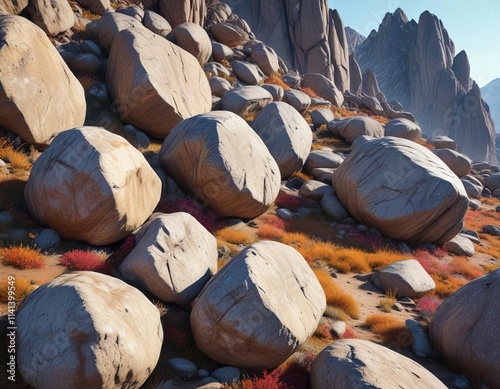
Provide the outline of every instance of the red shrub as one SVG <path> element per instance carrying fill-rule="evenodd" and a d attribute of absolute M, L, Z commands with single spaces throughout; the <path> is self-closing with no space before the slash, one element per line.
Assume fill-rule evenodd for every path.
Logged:
<path fill-rule="evenodd" d="M 356 333 L 351 327 L 347 327 L 342 337 L 342 339 L 357 339 L 358 337 Z"/>
<path fill-rule="evenodd" d="M 374 252 L 385 248 L 384 242 L 380 236 L 378 236 L 363 232 L 356 228 L 354 228 L 349 231 L 349 236 L 357 240 L 371 248 Z"/>
<path fill-rule="evenodd" d="M 291 211 L 295 211 L 302 206 L 302 202 L 300 198 L 296 196 L 286 193 L 281 192 L 278 196 L 275 201 L 275 204 L 279 207 L 285 208 L 290 210 Z"/>
<path fill-rule="evenodd" d="M 160 208 L 161 212 L 168 213 L 183 212 L 188 213 L 194 217 L 197 221 L 205 227 L 208 231 L 213 232 L 221 228 L 221 223 L 217 216 L 215 212 L 207 207 L 204 207 L 198 203 L 194 200 L 189 198 L 182 198 L 172 202 L 166 203 Z"/>
<path fill-rule="evenodd" d="M 73 250 L 66 253 L 61 257 L 60 263 L 67 267 L 71 270 L 82 271 L 93 271 L 108 274 L 110 273 L 112 269 L 110 264 L 100 255 L 92 251 L 79 250 Z"/>
<path fill-rule="evenodd" d="M 420 311 L 422 315 L 427 316 L 432 316 L 435 312 L 438 307 L 442 304 L 443 300 L 437 297 L 433 296 L 424 296 L 418 300 L 416 305 L 418 310 Z"/>
<path fill-rule="evenodd" d="M 272 215 L 268 215 L 264 220 L 264 223 L 268 225 L 272 226 L 281 230 L 284 230 L 286 227 L 286 221 L 282 219 L 275 215 L 271 214 Z"/>
<path fill-rule="evenodd" d="M 330 331 L 327 325 L 325 325 L 321 327 L 321 334 L 324 339 L 332 339 L 332 336 Z"/>

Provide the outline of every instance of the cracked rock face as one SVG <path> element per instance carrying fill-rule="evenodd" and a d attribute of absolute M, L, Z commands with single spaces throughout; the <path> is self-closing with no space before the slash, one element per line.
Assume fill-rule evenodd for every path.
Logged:
<path fill-rule="evenodd" d="M 164 142 L 159 155 L 162 168 L 186 191 L 194 194 L 204 202 L 210 205 L 218 215 L 226 217 L 254 218 L 265 212 L 273 203 L 278 194 L 280 186 L 280 172 L 277 164 L 264 143 L 246 122 L 234 113 L 226 111 L 216 111 L 205 114 L 201 114 L 185 120 L 176 127 Z"/>
<path fill-rule="evenodd" d="M 424 147 L 406 139 L 388 137 L 372 140 L 366 140 L 357 146 L 334 173 L 333 185 L 340 200 L 349 212 L 357 221 L 377 228 L 382 234 L 393 239 L 402 240 L 414 244 L 425 242 L 445 243 L 461 231 L 463 224 L 463 219 L 468 207 L 468 198 L 462 182 L 438 157 Z"/>
<path fill-rule="evenodd" d="M 67 129 L 83 125 L 86 111 L 86 105 L 83 87 L 70 70 L 43 31 L 23 17 L 7 15 L 0 17 L 0 35 L 2 39 L 0 43 L 0 104 L 1 126 L 21 137 L 25 142 L 38 146 L 46 146 L 56 134 Z"/>
<path fill-rule="evenodd" d="M 139 291 L 116 278 L 93 272 L 74 272 L 69 274 L 64 274 L 37 289 L 26 298 L 17 316 L 18 334 L 18 367 L 24 379 L 30 386 L 43 389 L 92 388 L 140 388 L 156 366 L 162 346 L 163 332 L 158 309 Z"/>
<path fill-rule="evenodd" d="M 438 389 L 445 389 L 446 387 L 438 378 L 419 364 L 408 358 L 383 346 L 368 341 L 355 339 L 341 339 L 323 349 L 314 360 L 311 367 L 311 389 L 360 389 L 364 388 L 377 389 L 398 389 L 402 388 L 423 389 L 433 388 Z"/>
<path fill-rule="evenodd" d="M 32 216 L 41 223 L 55 229 L 66 239 L 84 241 L 97 246 L 113 243 L 123 238 L 141 226 L 151 214 L 159 201 L 161 192 L 161 181 L 142 154 L 123 138 L 98 127 L 83 127 L 62 132 L 42 154 L 34 164 L 24 192 L 25 198 Z"/>
<path fill-rule="evenodd" d="M 187 213 L 180 212 L 169 214 L 155 214 L 142 227 L 135 237 L 137 244 L 120 265 L 118 271 L 124 280 L 154 295 L 165 302 L 173 302 L 188 309 L 190 304 L 197 296 L 208 281 L 217 270 L 217 245 L 215 237 L 202 226 L 194 217 Z"/>
<path fill-rule="evenodd" d="M 252 368 L 266 369 L 275 367 L 286 360 L 314 331 L 317 326 L 326 306 L 324 293 L 317 279 L 302 256 L 293 248 L 277 242 L 261 241 L 248 247 L 231 260 L 207 285 L 195 302 L 191 315 L 191 324 L 196 343 L 200 350 L 219 363 Z"/>
<path fill-rule="evenodd" d="M 211 92 L 209 84 L 203 71 L 195 57 L 160 36 L 142 27 L 142 29 L 122 30 L 114 39 L 107 66 L 106 83 L 122 120 L 137 127 L 149 135 L 162 139 L 166 137 L 176 124 L 185 118 L 211 110 Z"/>
<path fill-rule="evenodd" d="M 455 369 L 465 372 L 474 387 L 479 387 L 483 384 L 493 388 L 497 386 L 500 381 L 500 360 L 499 356 L 500 344 L 500 339 L 497 335 L 500 306 L 500 269 L 465 285 L 444 301 L 436 311 L 430 326 L 430 337 L 433 344 L 448 363 Z"/>

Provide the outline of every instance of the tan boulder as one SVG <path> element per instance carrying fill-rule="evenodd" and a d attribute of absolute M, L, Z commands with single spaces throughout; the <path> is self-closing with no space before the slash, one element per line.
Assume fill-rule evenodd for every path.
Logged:
<path fill-rule="evenodd" d="M 375 227 L 385 236 L 415 244 L 425 242 L 445 243 L 461 231 L 463 224 L 463 219 L 468 207 L 468 199 L 462 182 L 441 160 L 426 148 L 406 139 L 388 137 L 372 140 L 366 139 L 354 149 L 334 173 L 333 185 L 339 198 L 354 219 L 361 223 Z"/>
<path fill-rule="evenodd" d="M 255 63 L 262 71 L 266 76 L 271 76 L 279 72 L 279 64 L 278 57 L 275 51 L 270 47 L 262 43 L 258 43 L 258 44 L 254 46 L 251 52 L 251 61 Z"/>
<path fill-rule="evenodd" d="M 302 87 L 306 87 L 310 88 L 319 96 L 325 99 L 330 102 L 337 107 L 341 107 L 344 101 L 343 92 L 338 90 L 334 83 L 330 80 L 321 74 L 315 73 L 311 73 L 303 76 L 301 83 Z"/>
<path fill-rule="evenodd" d="M 110 12 L 114 11 L 110 3 L 110 0 L 76 0 L 77 3 L 81 6 L 90 10 L 93 14 L 103 15 L 105 12 L 110 11 Z"/>
<path fill-rule="evenodd" d="M 215 38 L 219 42 L 231 48 L 238 46 L 249 39 L 248 34 L 241 28 L 235 25 L 228 22 L 224 22 L 211 25 L 209 31 Z"/>
<path fill-rule="evenodd" d="M 203 27 L 204 25 L 207 12 L 206 6 L 204 0 L 159 0 L 160 13 L 169 23 L 174 28 L 182 23 L 189 22 L 195 23 Z"/>
<path fill-rule="evenodd" d="M 237 87 L 226 93 L 222 98 L 220 104 L 222 110 L 230 111 L 242 117 L 244 117 L 255 114 L 271 102 L 273 99 L 272 95 L 266 90 L 259 86 L 240 86 L 242 87 Z"/>
<path fill-rule="evenodd" d="M 498 325 L 500 318 L 500 269 L 487 275 L 472 281 L 462 287 L 444 301 L 434 314 L 430 327 L 430 337 L 432 342 L 444 359 L 455 369 L 466 373 L 471 382 L 473 387 L 481 387 L 482 384 L 495 389 L 500 381 L 500 359 L 498 355 L 500 348 L 500 338 L 498 334 Z"/>
<path fill-rule="evenodd" d="M 202 226 L 194 217 L 187 213 L 179 212 L 170 214 L 154 214 L 141 228 L 135 236 L 136 245 L 119 266 L 118 271 L 122 279 L 166 302 L 172 302 L 189 309 L 190 304 L 198 295 L 204 286 L 217 270 L 217 243 L 215 237 Z"/>
<path fill-rule="evenodd" d="M 362 116 L 358 117 L 346 118 L 347 119 L 330 121 L 327 125 L 328 130 L 335 136 L 342 138 L 348 143 L 352 143 L 359 137 L 365 135 L 376 138 L 384 137 L 384 129 L 380 123 L 370 117 Z"/>
<path fill-rule="evenodd" d="M 386 124 L 384 132 L 385 136 L 390 136 L 402 138 L 414 141 L 416 141 L 421 138 L 422 132 L 418 124 L 410 120 L 403 118 L 398 118 L 390 121 Z"/>
<path fill-rule="evenodd" d="M 458 177 L 463 177 L 470 173 L 472 166 L 472 160 L 467 156 L 456 151 L 449 149 L 436 149 L 431 151 L 440 158 Z"/>
<path fill-rule="evenodd" d="M 302 168 L 310 152 L 312 143 L 312 132 L 307 122 L 294 108 L 287 104 L 282 102 L 272 102 L 262 109 L 256 117 L 251 125 L 253 129 L 265 143 L 271 154 L 278 164 L 282 179 L 286 179 L 294 173 Z"/>
<path fill-rule="evenodd" d="M 56 134 L 73 127 L 83 125 L 85 119 L 86 109 L 85 94 L 82 86 L 70 70 L 43 31 L 23 17 L 7 15 L 0 17 L 0 34 L 4 43 L 0 43 L 0 106 L 1 126 L 21 137 L 25 142 L 39 146 L 47 145 Z"/>
<path fill-rule="evenodd" d="M 27 297 L 17 315 L 17 366 L 24 380 L 31 386 L 39 389 L 100 388 L 118 389 L 126 387 L 131 389 L 140 388 L 154 369 L 159 359 L 163 338 L 163 332 L 158 309 L 139 291 L 116 278 L 93 272 L 75 272 L 64 274 L 37 289 Z"/>
<path fill-rule="evenodd" d="M 109 53 L 116 37 L 120 31 L 131 29 L 147 30 L 140 21 L 130 16 L 121 13 L 113 12 L 106 12 L 101 18 L 94 22 L 96 24 L 96 28 L 99 44 Z"/>
<path fill-rule="evenodd" d="M 30 13 L 32 21 L 44 31 L 49 36 L 53 37 L 68 30 L 73 26 L 75 19 L 73 11 L 67 0 L 29 0 L 28 12 Z"/>
<path fill-rule="evenodd" d="M 189 22 L 186 22 L 175 27 L 171 32 L 174 43 L 194 56 L 198 61 L 202 65 L 206 64 L 212 54 L 212 45 L 209 36 L 203 28 L 197 24 Z"/>
<path fill-rule="evenodd" d="M 319 353 L 314 360 L 311 367 L 310 382 L 311 389 L 360 389 L 364 388 L 377 389 L 399 389 L 403 388 L 422 389 L 446 389 L 445 385 L 434 375 L 416 362 L 388 348 L 369 341 L 357 339 L 341 339 L 328 346 Z"/>
<path fill-rule="evenodd" d="M 115 39 L 108 61 L 106 79 L 108 88 L 122 120 L 137 127 L 149 135 L 162 139 L 182 120 L 197 114 L 211 110 L 211 93 L 209 84 L 203 71 L 195 57 L 158 35 L 152 33 L 146 29 L 139 30 L 125 30 L 119 33 Z"/>
<path fill-rule="evenodd" d="M 300 114 L 304 115 L 307 111 L 311 105 L 311 98 L 307 94 L 303 92 L 298 90 L 291 89 L 284 91 L 283 101 L 288 104 L 295 108 Z"/>
<path fill-rule="evenodd" d="M 205 114 L 201 114 L 185 120 L 176 127 L 164 142 L 160 152 L 160 162 L 165 171 L 185 190 L 194 194 L 204 202 L 208 204 L 221 216 L 247 218 L 254 218 L 265 212 L 273 203 L 278 194 L 280 186 L 280 175 L 278 166 L 264 143 L 243 119 L 233 113 L 225 111 L 215 111 Z"/>
<path fill-rule="evenodd" d="M 10 0 L 0 0 L 0 15 L 7 15 L 9 14 L 16 15 L 22 12 L 28 5 L 28 0 L 18 0 L 14 1 Z"/>
<path fill-rule="evenodd" d="M 113 243 L 123 238 L 141 226 L 150 215 L 158 203 L 161 191 L 161 182 L 142 154 L 123 138 L 98 127 L 83 127 L 62 132 L 42 154 L 34 164 L 24 192 L 31 215 L 42 224 L 54 229 L 67 239 L 84 241 L 97 246 Z"/>
<path fill-rule="evenodd" d="M 265 77 L 261 70 L 257 65 L 244 61 L 233 61 L 232 66 L 234 75 L 242 82 L 248 85 L 259 85 L 263 83 Z"/>
<path fill-rule="evenodd" d="M 312 335 L 317 326 L 326 306 L 324 293 L 317 279 L 302 256 L 293 248 L 277 242 L 261 241 L 248 247 L 237 255 L 216 274 L 195 301 L 191 315 L 191 324 L 196 343 L 200 350 L 219 363 L 252 368 L 267 369 L 275 367 L 283 362 L 304 342 Z"/>

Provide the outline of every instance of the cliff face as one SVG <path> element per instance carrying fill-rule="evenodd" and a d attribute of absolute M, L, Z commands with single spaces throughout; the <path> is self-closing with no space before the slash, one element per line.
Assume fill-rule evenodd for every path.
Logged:
<path fill-rule="evenodd" d="M 334 81 L 336 85 L 342 92 L 349 88 L 349 62 L 347 41 L 342 20 L 336 11 L 330 11 L 326 0 L 224 0 L 232 9 L 234 13 L 247 22 L 258 39 L 273 47 L 289 68 L 296 70 L 301 74 L 312 73 L 319 73 Z"/>
<path fill-rule="evenodd" d="M 355 53 L 357 48 L 366 38 L 353 29 L 347 26 L 346 25 L 345 30 L 346 36 L 348 44 L 349 52 L 349 54 L 353 54 Z"/>
<path fill-rule="evenodd" d="M 497 133 L 500 133 L 500 78 L 496 78 L 498 79 L 493 80 L 481 89 L 481 92 L 484 99 L 489 106 L 491 115 L 494 122 Z"/>
<path fill-rule="evenodd" d="M 409 21 L 403 11 L 399 9 L 392 14 L 387 13 L 377 32 L 373 31 L 357 49 L 357 58 L 362 70 L 372 69 L 377 78 L 380 88 L 389 100 L 398 100 L 415 116 L 426 135 L 446 135 L 456 140 L 461 151 L 477 160 L 496 161 L 494 128 L 488 107 L 481 97 L 480 89 L 470 77 L 470 67 L 466 52 L 461 52 L 455 56 L 455 47 L 441 21 L 435 16 L 426 11 L 420 16 L 418 24 L 414 21 Z"/>

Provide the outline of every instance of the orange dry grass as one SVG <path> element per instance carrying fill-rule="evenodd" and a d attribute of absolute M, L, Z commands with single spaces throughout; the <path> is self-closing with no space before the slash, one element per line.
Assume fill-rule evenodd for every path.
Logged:
<path fill-rule="evenodd" d="M 366 317 L 365 324 L 386 343 L 394 343 L 404 347 L 411 345 L 411 335 L 408 330 L 403 319 L 389 314 L 373 314 Z"/>
<path fill-rule="evenodd" d="M 316 150 L 320 149 L 324 147 L 328 147 L 333 149 L 337 151 L 350 151 L 350 146 L 342 140 L 335 137 L 326 129 L 321 129 L 316 131 L 313 145 L 312 146 L 312 150 Z"/>
<path fill-rule="evenodd" d="M 350 295 L 344 292 L 334 281 L 330 275 L 323 270 L 317 269 L 313 270 L 325 293 L 326 299 L 329 306 L 335 307 L 340 309 L 349 315 L 352 319 L 359 319 L 360 315 L 360 307 L 356 300 Z"/>
<path fill-rule="evenodd" d="M 39 250 L 30 248 L 26 246 L 21 245 L 7 248 L 0 249 L 0 258 L 3 264 L 13 266 L 22 270 L 27 269 L 38 269 L 45 268 L 44 257 Z"/>
<path fill-rule="evenodd" d="M 260 225 L 258 230 L 257 233 L 258 236 L 263 239 L 267 239 L 276 241 L 280 241 L 280 240 L 285 234 L 285 232 L 281 229 L 265 223 Z"/>
<path fill-rule="evenodd" d="M 481 209 L 474 211 L 469 209 L 466 214 L 464 220 L 466 228 L 471 230 L 480 232 L 485 225 L 498 225 L 498 213 L 492 209 Z M 483 243 L 483 246 L 475 246 L 476 250 L 481 253 L 487 254 L 500 261 L 500 239 L 499 239 L 488 234 L 480 233 L 479 235 Z"/>
<path fill-rule="evenodd" d="M 84 8 L 79 5 L 76 1 L 72 0 L 68 0 L 68 1 L 71 6 L 75 6 L 75 5 L 82 9 L 83 13 L 83 17 L 90 20 L 95 20 L 100 18 L 100 15 L 94 14 L 87 9 Z"/>
<path fill-rule="evenodd" d="M 22 277 L 15 277 L 15 280 L 13 282 L 9 282 L 8 277 L 5 277 L 0 283 L 0 302 L 7 303 L 9 298 L 8 291 L 9 293 L 9 288 L 14 288 L 15 295 L 14 295 L 16 303 L 23 300 L 33 291 L 34 287 L 29 281 Z M 14 289 L 10 289 L 11 291 Z"/>
<path fill-rule="evenodd" d="M 302 92 L 307 94 L 309 96 L 313 98 L 317 98 L 320 97 L 312 88 L 308 87 L 302 87 L 301 90 Z"/>
<path fill-rule="evenodd" d="M 465 281 L 456 278 L 447 274 L 441 273 L 443 272 L 439 272 L 435 274 L 431 274 L 431 278 L 435 281 L 436 285 L 436 290 L 435 288 L 434 294 L 443 299 L 447 298 L 466 283 Z"/>
<path fill-rule="evenodd" d="M 1 159 L 10 164 L 15 174 L 22 173 L 29 171 L 32 165 L 29 159 L 28 155 L 19 150 L 14 149 L 10 141 L 5 138 L 0 138 L 0 159 Z"/>
<path fill-rule="evenodd" d="M 313 179 L 313 176 L 306 174 L 308 173 L 302 172 L 295 172 L 290 178 L 290 179 L 295 177 L 303 179 L 305 181 Z"/>
<path fill-rule="evenodd" d="M 265 81 L 266 84 L 272 84 L 280 86 L 285 90 L 287 90 L 292 89 L 287 85 L 285 84 L 279 76 L 275 75 L 268 77 Z"/>
<path fill-rule="evenodd" d="M 234 244 L 239 244 L 248 245 L 254 242 L 253 241 L 252 237 L 247 233 L 233 229 L 229 227 L 226 227 L 216 232 L 216 237 L 223 241 L 228 242 Z"/>
<path fill-rule="evenodd" d="M 451 274 L 458 274 L 463 276 L 471 280 L 478 278 L 484 275 L 484 272 L 482 268 L 470 262 L 467 258 L 463 257 L 454 257 L 449 265 Z"/>

